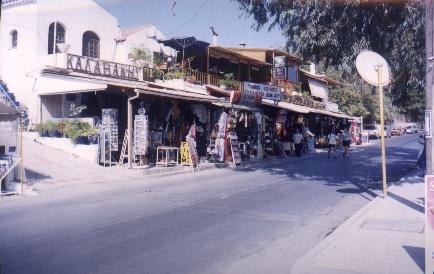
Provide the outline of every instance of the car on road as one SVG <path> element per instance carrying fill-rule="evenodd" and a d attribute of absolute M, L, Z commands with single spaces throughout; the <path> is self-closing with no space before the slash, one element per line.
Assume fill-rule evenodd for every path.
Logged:
<path fill-rule="evenodd" d="M 403 127 L 401 126 L 394 126 L 391 133 L 392 136 L 399 136 L 403 135 L 405 131 Z"/>
<path fill-rule="evenodd" d="M 406 133 L 409 134 L 418 133 L 420 131 L 416 125 L 414 124 L 410 124 L 412 125 L 407 125 L 406 128 Z"/>
<path fill-rule="evenodd" d="M 376 124 L 370 124 L 372 125 L 367 124 L 369 125 L 365 125 L 363 131 L 364 129 L 364 133 L 370 137 L 368 138 L 376 138 L 376 139 L 380 138 L 380 126 Z"/>

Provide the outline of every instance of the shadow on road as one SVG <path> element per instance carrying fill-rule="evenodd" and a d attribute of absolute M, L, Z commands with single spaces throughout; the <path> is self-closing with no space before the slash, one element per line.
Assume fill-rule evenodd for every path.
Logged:
<path fill-rule="evenodd" d="M 270 159 L 267 164 L 261 163 L 255 163 L 238 170 L 238 172 L 250 172 L 259 170 L 274 175 L 287 177 L 289 181 L 300 181 L 307 180 L 320 182 L 327 186 L 334 187 L 343 187 L 335 190 L 340 193 L 360 195 L 369 200 L 371 200 L 379 195 L 382 189 L 382 179 L 380 149 L 376 146 L 369 146 L 365 147 L 357 147 L 351 151 L 351 155 L 349 159 L 343 159 L 342 154 L 342 150 L 338 150 L 338 159 L 328 158 L 325 151 L 318 152 L 305 155 L 299 158 L 293 157 L 276 160 Z M 387 157 L 387 181 L 389 185 L 393 184 L 398 185 L 403 183 L 400 179 L 417 168 L 416 161 L 420 149 L 417 146 L 409 145 L 404 146 L 399 144 L 389 144 L 386 151 Z M 420 210 L 417 204 L 415 209 Z M 397 194 L 393 197 L 398 199 Z"/>

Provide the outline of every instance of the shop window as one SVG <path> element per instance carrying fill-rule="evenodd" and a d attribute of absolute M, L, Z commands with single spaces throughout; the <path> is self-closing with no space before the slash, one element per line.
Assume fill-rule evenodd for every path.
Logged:
<path fill-rule="evenodd" d="M 98 36 L 93 32 L 92 31 L 88 31 L 83 34 L 82 45 L 82 56 L 85 56 L 93 58 L 100 58 L 100 40 Z"/>
<path fill-rule="evenodd" d="M 65 29 L 62 24 L 58 23 L 51 23 L 49 27 L 48 40 L 48 54 L 53 54 L 54 50 L 54 32 L 56 32 L 56 45 L 60 43 L 65 43 Z M 59 51 L 56 46 L 56 53 L 59 53 Z"/>
<path fill-rule="evenodd" d="M 18 32 L 16 30 L 12 30 L 10 33 L 10 47 L 13 49 L 17 48 L 18 36 Z"/>

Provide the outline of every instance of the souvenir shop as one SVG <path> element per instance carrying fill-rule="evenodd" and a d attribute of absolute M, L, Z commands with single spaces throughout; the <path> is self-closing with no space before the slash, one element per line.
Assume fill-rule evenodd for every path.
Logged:
<path fill-rule="evenodd" d="M 209 161 L 221 162 L 228 161 L 238 165 L 240 161 L 248 160 L 249 158 L 258 156 L 258 138 L 259 130 L 257 121 L 258 113 L 247 107 L 238 105 L 229 104 L 221 105 L 218 108 L 214 107 L 212 113 L 211 121 L 214 126 L 210 135 L 209 144 Z"/>
<path fill-rule="evenodd" d="M 209 136 L 211 132 L 211 102 L 199 102 L 159 96 L 145 95 L 140 95 L 139 98 L 133 101 L 134 123 L 134 151 L 135 163 L 139 165 L 145 165 L 152 164 L 166 166 L 177 165 L 180 163 L 190 164 L 190 151 L 185 152 L 189 136 L 195 141 L 193 145 L 195 146 L 194 156 L 196 161 L 203 160 L 207 155 L 207 149 Z"/>

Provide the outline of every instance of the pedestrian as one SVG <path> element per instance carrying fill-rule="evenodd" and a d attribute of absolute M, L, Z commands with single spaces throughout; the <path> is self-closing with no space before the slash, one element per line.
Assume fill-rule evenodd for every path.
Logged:
<path fill-rule="evenodd" d="M 293 140 L 295 148 L 296 155 L 297 157 L 301 157 L 301 153 L 303 145 L 303 143 L 302 145 L 303 137 L 299 130 L 300 129 L 296 129 L 294 134 L 293 136 Z"/>
<path fill-rule="evenodd" d="M 336 150 L 337 136 L 335 132 L 335 130 L 332 130 L 330 134 L 327 137 L 329 150 L 328 151 L 328 158 L 330 158 L 330 154 L 333 150 L 333 152 L 335 159 L 337 159 Z"/>
<path fill-rule="evenodd" d="M 350 148 L 351 140 L 351 136 L 348 130 L 349 129 L 345 129 L 342 135 L 343 144 L 344 150 L 343 154 L 343 158 L 349 157 Z"/>

